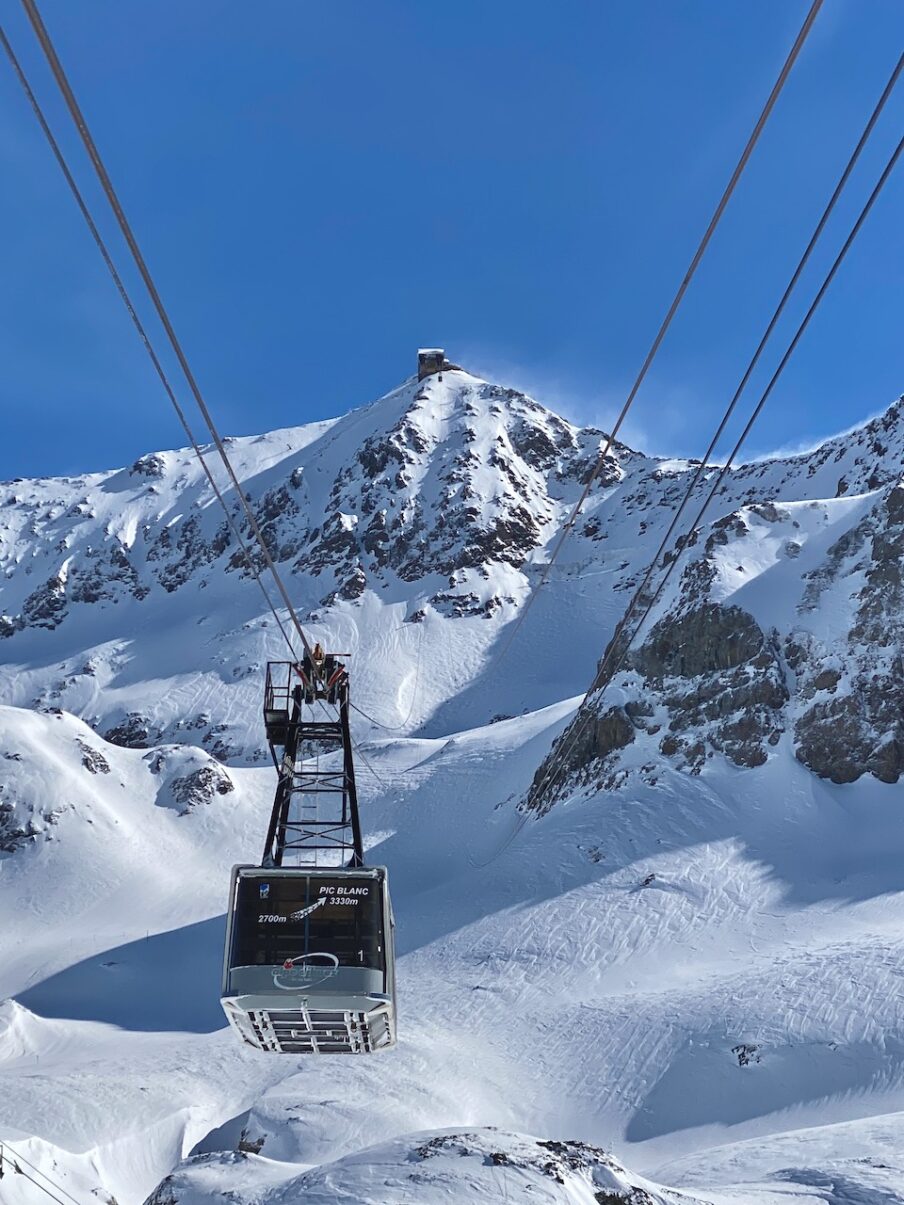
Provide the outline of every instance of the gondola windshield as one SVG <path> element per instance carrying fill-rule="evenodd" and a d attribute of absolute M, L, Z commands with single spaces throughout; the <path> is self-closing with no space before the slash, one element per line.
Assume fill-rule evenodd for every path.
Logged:
<path fill-rule="evenodd" d="M 354 879 L 348 876 L 328 878 L 300 875 L 238 879 L 231 963 L 232 967 L 271 966 L 294 972 L 290 979 L 322 979 L 331 968 L 345 967 L 368 968 L 384 972 L 382 904 L 379 883 L 371 878 Z"/>

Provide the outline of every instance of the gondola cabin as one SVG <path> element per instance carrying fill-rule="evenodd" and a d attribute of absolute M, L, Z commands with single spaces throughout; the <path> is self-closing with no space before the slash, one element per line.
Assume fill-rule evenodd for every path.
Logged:
<path fill-rule="evenodd" d="M 315 1053 L 369 1053 L 395 1044 L 393 922 L 385 868 L 270 868 L 238 866 L 232 876 L 221 999 L 228 1020 L 246 1042 L 262 1050 L 294 1054 Z"/>

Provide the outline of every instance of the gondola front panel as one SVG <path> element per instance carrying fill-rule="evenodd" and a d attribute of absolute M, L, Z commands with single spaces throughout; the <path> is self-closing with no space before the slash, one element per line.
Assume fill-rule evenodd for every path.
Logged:
<path fill-rule="evenodd" d="M 280 967 L 292 960 L 297 966 L 320 962 L 341 967 L 366 967 L 384 973 L 384 962 L 381 884 L 376 879 L 348 876 L 326 879 L 300 874 L 267 878 L 240 878 L 237 887 L 231 963 L 233 968 L 266 965 Z"/>
<path fill-rule="evenodd" d="M 385 868 L 335 869 L 235 867 L 228 921 L 222 1000 L 227 1017 L 245 1041 L 262 1049 L 293 1053 L 363 1053 L 395 1045 L 395 1028 L 392 914 Z"/>

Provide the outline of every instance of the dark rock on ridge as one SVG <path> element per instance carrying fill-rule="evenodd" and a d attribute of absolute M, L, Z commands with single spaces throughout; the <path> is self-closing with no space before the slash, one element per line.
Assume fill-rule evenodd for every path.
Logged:
<path fill-rule="evenodd" d="M 217 766 L 210 765 L 201 767 L 188 775 L 174 779 L 171 785 L 172 796 L 177 803 L 182 805 L 182 815 L 203 804 L 208 804 L 218 795 L 224 795 L 235 791 L 234 784 L 226 771 Z"/>
<path fill-rule="evenodd" d="M 104 733 L 104 739 L 111 744 L 126 748 L 139 749 L 146 749 L 155 744 L 161 737 L 160 730 L 153 726 L 148 718 L 138 713 L 128 713 L 121 722 Z"/>
<path fill-rule="evenodd" d="M 751 615 L 736 606 L 724 607 L 708 603 L 676 619 L 664 618 L 656 624 L 645 642 L 630 658 L 632 665 L 646 676 L 661 681 L 668 677 L 688 678 L 732 669 L 754 658 L 763 647 L 764 635 Z"/>
<path fill-rule="evenodd" d="M 898 485 L 853 528 L 844 534 L 829 550 L 823 570 L 811 576 L 802 607 L 804 613 L 816 607 L 825 592 L 848 576 L 864 582 L 855 595 L 858 604 L 853 624 L 839 654 L 831 653 L 803 632 L 789 642 L 788 658 L 799 678 L 801 698 L 813 700 L 796 720 L 796 757 L 813 772 L 836 783 L 854 782 L 867 772 L 883 782 L 896 784 L 904 772 L 904 525 L 904 488 Z"/>

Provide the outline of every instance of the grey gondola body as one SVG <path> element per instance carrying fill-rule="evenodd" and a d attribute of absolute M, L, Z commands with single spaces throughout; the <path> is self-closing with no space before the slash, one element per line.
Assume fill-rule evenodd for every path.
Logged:
<path fill-rule="evenodd" d="M 228 1020 L 246 1043 L 265 1051 L 294 1054 L 368 1053 L 392 1047 L 396 1040 L 393 921 L 385 867 L 339 868 L 236 866 L 232 872 L 221 999 Z"/>

